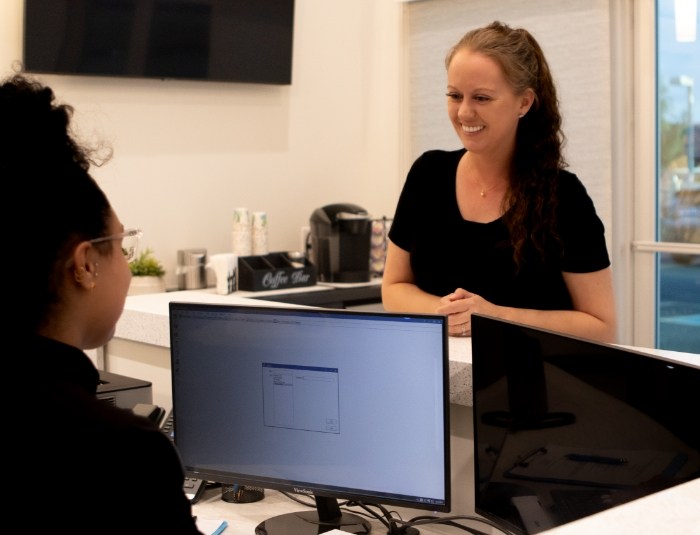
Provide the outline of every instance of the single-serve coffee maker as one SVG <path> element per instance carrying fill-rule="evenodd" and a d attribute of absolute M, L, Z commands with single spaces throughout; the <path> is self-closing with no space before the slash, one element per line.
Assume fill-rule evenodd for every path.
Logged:
<path fill-rule="evenodd" d="M 324 206 L 315 210 L 310 217 L 310 262 L 316 266 L 318 281 L 347 283 L 368 282 L 370 278 L 370 261 L 371 219 L 366 210 L 356 205 L 347 203 L 339 203 Z"/>

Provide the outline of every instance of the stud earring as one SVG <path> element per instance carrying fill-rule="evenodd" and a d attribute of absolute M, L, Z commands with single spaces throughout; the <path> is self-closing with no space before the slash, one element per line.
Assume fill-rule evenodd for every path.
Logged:
<path fill-rule="evenodd" d="M 520 114 L 519 113 L 518 118 L 520 118 L 520 119 L 524 117 L 524 114 Z"/>

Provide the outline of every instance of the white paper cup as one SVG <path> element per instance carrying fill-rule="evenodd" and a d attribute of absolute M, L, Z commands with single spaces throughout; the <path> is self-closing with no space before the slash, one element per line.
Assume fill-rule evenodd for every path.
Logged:
<path fill-rule="evenodd" d="M 235 291 L 237 286 L 237 273 L 238 255 L 231 253 L 222 253 L 209 256 L 208 266 L 214 270 L 216 278 L 216 291 L 218 294 L 227 295 Z"/>

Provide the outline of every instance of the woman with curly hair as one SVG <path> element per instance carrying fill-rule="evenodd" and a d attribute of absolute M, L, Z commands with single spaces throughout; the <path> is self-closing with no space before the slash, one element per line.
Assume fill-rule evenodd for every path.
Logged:
<path fill-rule="evenodd" d="M 0 81 L 0 173 L 8 206 L 5 229 L 6 263 L 12 267 L 5 297 L 6 356 L 3 368 L 7 388 L 3 388 L 6 476 L 12 483 L 11 495 L 21 501 L 31 497 L 38 501 L 26 519 L 41 530 L 80 534 L 171 533 L 199 535 L 190 504 L 183 490 L 184 472 L 179 455 L 169 438 L 149 419 L 96 398 L 100 375 L 84 350 L 101 347 L 111 339 L 123 309 L 131 277 L 128 261 L 133 258 L 141 231 L 125 229 L 102 189 L 90 174 L 90 167 L 106 162 L 111 154 L 82 145 L 72 133 L 72 106 L 58 102 L 52 89 L 33 79 L 17 74 Z"/>
<path fill-rule="evenodd" d="M 472 312 L 604 342 L 615 341 L 616 318 L 611 269 L 603 225 L 582 182 L 569 171 L 561 149 L 565 140 L 554 81 L 541 47 L 529 32 L 497 21 L 469 32 L 449 50 L 446 59 L 448 116 L 464 148 L 455 151 L 431 150 L 424 153 L 411 166 L 398 202 L 391 229 L 382 287 L 383 306 L 389 311 L 424 312 L 448 315 L 450 335 L 470 336 Z"/>

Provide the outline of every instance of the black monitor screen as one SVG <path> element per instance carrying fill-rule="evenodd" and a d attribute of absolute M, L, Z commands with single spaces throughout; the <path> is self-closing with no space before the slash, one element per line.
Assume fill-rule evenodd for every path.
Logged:
<path fill-rule="evenodd" d="M 29 72 L 82 75 L 222 81 L 287 85 L 291 83 L 294 18 L 294 0 L 25 0 L 23 68 Z"/>
<path fill-rule="evenodd" d="M 188 475 L 209 481 L 255 486 L 315 496 L 317 507 L 306 516 L 296 513 L 267 520 L 258 532 L 320 533 L 333 527 L 357 533 L 369 531 L 369 525 L 353 517 L 334 524 L 324 517 L 326 509 L 336 510 L 338 498 L 370 504 L 390 504 L 444 512 L 450 510 L 449 401 L 449 372 L 446 321 L 443 316 L 303 308 L 236 305 L 217 305 L 171 302 L 170 307 L 173 406 L 176 443 Z M 290 524 L 302 518 L 302 527 Z"/>
<path fill-rule="evenodd" d="M 698 417 L 700 406 L 700 358 L 652 355 L 615 345 L 603 344 L 479 315 L 473 315 L 472 346 L 474 391 L 475 477 L 476 512 L 517 533 L 532 534 L 593 514 L 700 476 L 700 427 Z"/>

